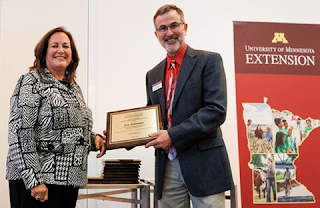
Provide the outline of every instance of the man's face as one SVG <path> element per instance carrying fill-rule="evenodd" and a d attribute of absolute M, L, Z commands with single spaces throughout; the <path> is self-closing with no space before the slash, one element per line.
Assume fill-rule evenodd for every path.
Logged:
<path fill-rule="evenodd" d="M 282 128 L 284 125 L 285 124 L 281 121 L 278 126 L 280 128 Z"/>
<path fill-rule="evenodd" d="M 181 18 L 179 14 L 174 10 L 172 10 L 162 15 L 159 15 L 155 20 L 155 24 L 156 28 L 158 28 L 163 25 L 168 27 L 167 31 L 155 31 L 155 34 L 158 39 L 160 43 L 166 50 L 169 56 L 169 57 L 174 58 L 175 56 L 181 49 L 185 43 L 185 38 L 187 30 L 187 24 L 181 24 L 176 28 L 172 30 L 171 30 L 169 26 L 173 23 L 182 23 Z"/>

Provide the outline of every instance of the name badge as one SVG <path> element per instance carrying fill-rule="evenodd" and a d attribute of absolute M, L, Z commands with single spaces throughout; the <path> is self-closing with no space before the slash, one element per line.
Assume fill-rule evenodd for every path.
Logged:
<path fill-rule="evenodd" d="M 160 81 L 152 85 L 152 91 L 154 92 L 162 88 L 162 81 Z"/>

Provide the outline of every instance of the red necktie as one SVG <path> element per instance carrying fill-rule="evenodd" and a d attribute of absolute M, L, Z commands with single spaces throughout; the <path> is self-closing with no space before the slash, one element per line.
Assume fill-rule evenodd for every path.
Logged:
<path fill-rule="evenodd" d="M 169 71 L 170 75 L 169 78 L 168 89 L 166 101 L 167 114 L 168 128 L 171 128 L 172 126 L 172 117 L 171 119 L 172 113 L 172 105 L 174 97 L 174 92 L 175 90 L 177 77 L 175 65 L 176 62 L 173 59 L 170 65 Z"/>
<path fill-rule="evenodd" d="M 172 127 L 172 104 L 174 99 L 174 95 L 176 86 L 177 76 L 177 72 L 175 66 L 176 62 L 173 60 L 172 59 L 169 70 L 170 75 L 169 78 L 168 89 L 166 102 L 167 112 L 168 129 Z M 170 148 L 169 151 L 168 158 L 171 160 L 176 157 L 177 153 L 175 148 Z"/>

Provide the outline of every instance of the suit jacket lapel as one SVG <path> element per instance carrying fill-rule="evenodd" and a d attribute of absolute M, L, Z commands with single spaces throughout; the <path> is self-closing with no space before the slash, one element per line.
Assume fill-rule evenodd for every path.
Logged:
<path fill-rule="evenodd" d="M 162 88 L 156 91 L 160 103 L 162 116 L 165 122 L 166 123 L 167 123 L 166 116 L 166 101 L 165 84 L 165 75 L 166 63 L 166 59 L 164 59 L 157 67 L 158 69 L 156 73 L 156 77 L 157 81 L 162 81 Z"/>
<path fill-rule="evenodd" d="M 194 69 L 194 67 L 197 61 L 194 59 L 196 55 L 196 51 L 190 47 L 188 46 L 187 50 L 184 57 L 180 70 L 176 86 L 174 97 L 173 104 L 172 108 L 174 108 L 185 85 L 191 73 Z"/>

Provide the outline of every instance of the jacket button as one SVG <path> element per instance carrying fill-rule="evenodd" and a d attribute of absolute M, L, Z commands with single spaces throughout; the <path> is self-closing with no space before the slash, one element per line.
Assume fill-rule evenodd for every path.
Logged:
<path fill-rule="evenodd" d="M 84 138 L 80 138 L 80 144 L 83 145 L 84 143 Z"/>
<path fill-rule="evenodd" d="M 75 106 L 80 110 L 81 110 L 81 106 L 82 105 L 78 104 Z"/>
<path fill-rule="evenodd" d="M 52 144 L 48 144 L 47 146 L 48 150 L 53 150 L 54 149 L 54 145 Z"/>

